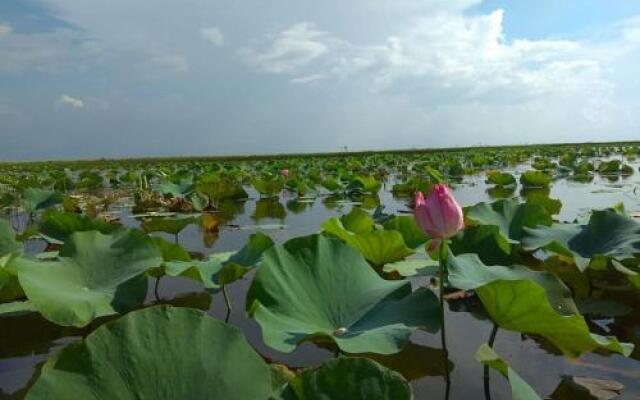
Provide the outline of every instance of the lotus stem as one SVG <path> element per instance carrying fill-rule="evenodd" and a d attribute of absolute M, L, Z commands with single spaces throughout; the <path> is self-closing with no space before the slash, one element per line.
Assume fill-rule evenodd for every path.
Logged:
<path fill-rule="evenodd" d="M 156 278 L 156 279 L 154 287 L 154 293 L 156 300 L 156 301 L 160 301 L 159 288 L 160 284 L 161 276 L 160 276 Z"/>
<path fill-rule="evenodd" d="M 225 320 L 228 324 L 232 310 L 232 306 L 227 292 L 226 285 L 222 283 L 222 292 L 225 304 L 227 310 Z"/>
<path fill-rule="evenodd" d="M 485 400 L 491 400 L 490 385 L 490 373 L 488 365 L 484 365 L 483 374 L 484 388 Z M 494 343 L 496 338 L 499 327 L 495 322 L 493 326 L 488 343 L 489 347 L 493 348 Z"/>
<path fill-rule="evenodd" d="M 445 270 L 445 260 L 447 249 L 447 244 L 446 239 L 442 239 L 439 248 L 439 298 L 440 302 L 441 330 L 441 340 L 443 352 L 445 372 L 446 387 L 446 393 L 445 398 L 448 398 L 450 385 L 450 375 L 448 365 L 448 350 L 446 342 L 445 316 L 444 301 L 444 292 Z"/>

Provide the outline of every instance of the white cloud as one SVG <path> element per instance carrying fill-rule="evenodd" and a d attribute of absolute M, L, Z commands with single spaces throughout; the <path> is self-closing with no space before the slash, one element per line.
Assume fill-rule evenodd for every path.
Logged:
<path fill-rule="evenodd" d="M 161 68 L 176 72 L 186 72 L 188 69 L 188 63 L 185 57 L 180 55 L 172 54 L 162 54 L 158 55 L 153 55 L 150 59 L 152 62 Z"/>
<path fill-rule="evenodd" d="M 296 84 L 312 84 L 327 79 L 327 76 L 323 74 L 312 74 L 291 79 L 289 83 Z"/>
<path fill-rule="evenodd" d="M 74 109 L 80 109 L 84 108 L 85 104 L 83 100 L 79 98 L 73 97 L 66 94 L 60 95 L 59 102 Z"/>
<path fill-rule="evenodd" d="M 250 62 L 266 72 L 275 73 L 284 73 L 293 72 L 302 67 L 306 66 L 315 60 L 324 55 L 329 51 L 329 42 L 331 39 L 328 33 L 316 29 L 314 24 L 306 22 L 302 22 L 294 25 L 278 34 L 266 50 L 260 51 L 253 49 L 245 49 L 244 53 Z"/>
<path fill-rule="evenodd" d="M 9 24 L 4 23 L 0 23 L 0 38 L 7 36 L 12 33 L 13 29 L 12 28 Z"/>
<path fill-rule="evenodd" d="M 217 46 L 222 46 L 224 43 L 224 36 L 220 28 L 213 26 L 214 27 L 205 28 L 201 29 L 201 33 L 202 37 L 213 44 Z"/>

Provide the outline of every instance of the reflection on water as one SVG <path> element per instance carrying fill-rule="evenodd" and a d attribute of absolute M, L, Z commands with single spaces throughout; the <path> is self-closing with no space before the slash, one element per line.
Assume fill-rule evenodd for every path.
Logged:
<path fill-rule="evenodd" d="M 348 212 L 355 205 L 371 210 L 382 204 L 386 213 L 408 212 L 406 197 L 394 197 L 390 190 L 394 181 L 393 176 L 378 195 L 348 194 L 324 195 L 316 199 L 283 197 L 279 198 L 261 198 L 249 188 L 250 201 L 221 201 L 219 211 L 204 216 L 201 223 L 190 225 L 179 234 L 180 243 L 190 251 L 206 254 L 239 249 L 257 229 L 262 229 L 277 242 L 284 242 L 290 238 L 316 232 L 325 219 Z M 639 398 L 640 391 L 640 298 L 617 294 L 615 300 L 630 306 L 631 313 L 607 319 L 592 319 L 591 328 L 594 332 L 617 335 L 621 340 L 636 343 L 636 350 L 629 359 L 616 355 L 589 354 L 573 361 L 551 353 L 547 344 L 528 336 L 500 330 L 495 345 L 496 351 L 510 362 L 511 366 L 542 395 L 556 399 L 573 398 L 574 392 L 561 377 L 574 375 L 617 380 L 626 386 L 622 399 Z M 521 190 L 488 186 L 483 175 L 468 177 L 453 190 L 463 206 L 494 199 L 513 197 L 557 199 L 563 203 L 557 218 L 566 222 L 583 217 L 589 209 L 609 207 L 621 201 L 630 212 L 640 210 L 640 196 L 633 191 L 640 181 L 637 174 L 628 178 L 617 178 L 613 184 L 609 177 L 597 177 L 584 183 L 563 179 L 553 182 L 551 189 Z M 99 322 L 84 330 L 62 328 L 48 322 L 36 314 L 1 319 L 0 336 L 0 398 L 23 398 L 24 389 L 35 376 L 40 365 L 49 355 L 90 332 Z M 483 398 L 482 366 L 472 358 L 478 346 L 488 340 L 492 325 L 487 319 L 477 298 L 451 301 L 447 311 L 447 334 L 450 345 L 448 366 L 451 371 L 451 399 Z M 442 398 L 445 392 L 444 373 L 445 365 L 438 336 L 416 331 L 409 346 L 399 354 L 390 356 L 368 355 L 401 373 L 412 382 L 416 398 Z M 245 295 L 251 281 L 252 274 L 228 287 L 233 307 L 229 322 L 242 329 L 249 341 L 264 358 L 293 367 L 315 366 L 332 357 L 332 352 L 310 343 L 303 344 L 290 354 L 279 353 L 263 345 L 259 326 L 245 315 Z M 210 295 L 202 291 L 201 285 L 189 279 L 164 277 L 160 289 L 161 302 L 207 309 L 213 317 L 224 319 L 226 311 L 221 294 Z M 491 372 L 492 399 L 511 399 L 511 393 L 505 379 Z M 138 227 L 140 223 L 125 210 L 120 221 L 130 227 Z M 151 277 L 147 305 L 156 302 L 153 292 L 153 281 Z M 42 243 L 29 243 L 30 251 L 41 251 Z M 172 241 L 173 235 L 153 233 Z M 600 290 L 597 295 L 612 297 L 611 293 Z M 419 279 L 412 279 L 413 285 L 426 285 Z"/>

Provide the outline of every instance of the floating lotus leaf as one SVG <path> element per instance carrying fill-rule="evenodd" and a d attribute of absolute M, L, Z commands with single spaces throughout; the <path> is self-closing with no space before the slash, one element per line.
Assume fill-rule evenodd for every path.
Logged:
<path fill-rule="evenodd" d="M 261 326 L 265 343 L 279 351 L 291 353 L 300 342 L 314 339 L 332 341 L 345 352 L 354 353 L 370 352 L 388 354 L 399 352 L 405 346 L 412 331 L 422 327 L 434 331 L 440 324 L 437 298 L 430 290 L 422 288 L 412 293 L 410 281 L 385 281 L 374 272 L 359 252 L 338 240 L 318 234 L 290 240 L 283 245 L 277 245 L 265 252 L 262 264 L 253 281 L 247 296 L 247 304 L 250 314 Z"/>
<path fill-rule="evenodd" d="M 334 217 L 324 222 L 321 228 L 326 232 L 331 234 L 339 238 L 360 251 L 366 259 L 376 266 L 380 266 L 401 260 L 412 254 L 413 250 L 406 246 L 403 236 L 399 231 L 391 230 L 376 230 L 373 224 L 368 222 L 373 221 L 371 217 L 363 211 L 355 207 L 350 213 L 340 218 Z M 349 230 L 349 226 L 356 230 L 356 232 Z M 364 230 L 369 226 L 369 231 Z"/>
<path fill-rule="evenodd" d="M 525 171 L 520 177 L 520 183 L 525 187 L 549 187 L 551 180 L 550 175 L 546 173 L 541 171 Z"/>
<path fill-rule="evenodd" d="M 544 207 L 538 205 L 526 203 L 520 203 L 514 199 L 507 200 L 499 200 L 492 203 L 481 202 L 466 209 L 466 219 L 477 224 L 497 226 L 505 239 L 512 243 L 518 243 L 525 233 L 524 227 L 534 228 L 540 225 L 550 226 L 553 222 L 551 217 Z"/>
<path fill-rule="evenodd" d="M 251 347 L 238 329 L 210 317 L 203 311 L 165 306 L 156 306 L 132 313 L 100 327 L 81 342 L 69 345 L 45 364 L 40 376 L 26 396 L 28 400 L 48 399 L 80 400 L 143 399 L 171 400 L 178 399 L 223 399 L 227 400 L 268 399 L 273 392 L 270 369 Z"/>
<path fill-rule="evenodd" d="M 555 224 L 551 226 L 534 229 L 527 229 L 528 236 L 523 239 L 523 246 L 530 250 L 542 248 L 563 256 L 572 257 L 578 267 L 582 270 L 586 269 L 592 259 L 599 257 L 621 261 L 627 259 L 634 258 L 640 254 L 640 223 L 629 217 L 609 209 L 607 210 L 593 211 L 587 224 Z"/>
<path fill-rule="evenodd" d="M 486 344 L 482 344 L 478 349 L 475 355 L 475 359 L 479 362 L 497 371 L 509 381 L 513 400 L 541 400 L 541 397 L 534 391 L 532 387 L 521 378 L 491 347 Z"/>
<path fill-rule="evenodd" d="M 284 400 L 409 400 L 413 398 L 411 388 L 405 379 L 398 373 L 386 368 L 372 360 L 365 358 L 353 358 L 341 357 L 327 362 L 318 368 L 304 371 L 290 381 L 279 399 Z"/>
<path fill-rule="evenodd" d="M 105 234 L 110 234 L 123 227 L 115 223 L 110 223 L 103 220 L 93 219 L 87 216 L 73 213 L 51 210 L 44 214 L 39 227 L 40 232 L 47 236 L 60 241 L 65 241 L 71 234 L 75 232 L 95 230 Z"/>
<path fill-rule="evenodd" d="M 487 171 L 487 178 L 486 182 L 490 184 L 501 186 L 508 186 L 516 184 L 516 180 L 514 176 L 509 173 L 503 172 L 497 170 Z"/>
<path fill-rule="evenodd" d="M 147 292 L 147 279 L 145 273 L 148 269 L 159 265 L 161 260 L 158 250 L 149 237 L 138 231 L 132 230 L 106 235 L 95 231 L 79 232 L 72 234 L 59 252 L 59 259 L 55 261 L 45 261 L 24 257 L 14 258 L 7 267 L 16 275 L 27 297 L 37 310 L 47 319 L 60 325 L 82 327 L 98 317 L 129 311 L 143 301 Z"/>

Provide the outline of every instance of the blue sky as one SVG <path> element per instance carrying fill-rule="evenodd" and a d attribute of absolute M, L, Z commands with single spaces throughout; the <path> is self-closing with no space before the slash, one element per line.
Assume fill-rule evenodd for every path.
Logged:
<path fill-rule="evenodd" d="M 3 0 L 0 4 L 0 159 L 4 160 L 337 151 L 347 146 L 351 149 L 417 148 L 467 145 L 638 139 L 640 124 L 640 1 L 612 1 L 383 0 L 269 1 L 180 0 L 131 1 L 127 0 Z"/>

